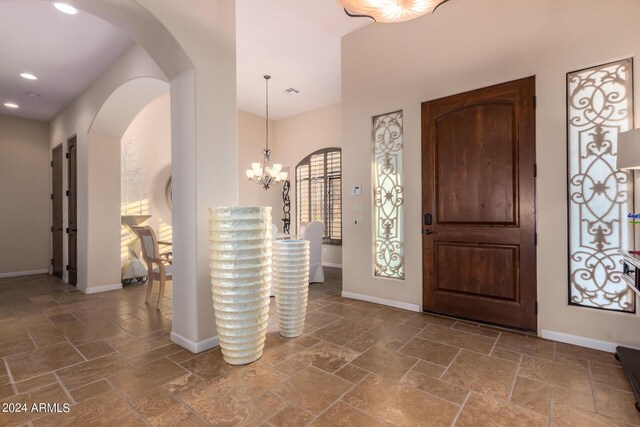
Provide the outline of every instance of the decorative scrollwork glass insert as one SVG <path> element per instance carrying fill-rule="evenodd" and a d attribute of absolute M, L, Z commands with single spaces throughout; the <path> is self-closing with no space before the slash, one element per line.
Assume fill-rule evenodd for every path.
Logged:
<path fill-rule="evenodd" d="M 405 276 L 404 253 L 404 233 L 403 214 L 404 206 L 403 169 L 403 111 L 391 113 L 373 117 L 373 161 L 374 241 L 374 263 L 376 276 L 403 280 Z"/>
<path fill-rule="evenodd" d="M 626 219 L 627 213 L 633 211 L 633 179 L 629 172 L 616 169 L 617 140 L 619 132 L 629 130 L 633 124 L 632 60 L 629 59 L 567 74 L 568 105 L 569 231 L 569 244 L 570 304 L 627 312 L 635 312 L 635 299 L 621 277 L 623 259 L 616 250 L 633 248 L 633 227 Z"/>

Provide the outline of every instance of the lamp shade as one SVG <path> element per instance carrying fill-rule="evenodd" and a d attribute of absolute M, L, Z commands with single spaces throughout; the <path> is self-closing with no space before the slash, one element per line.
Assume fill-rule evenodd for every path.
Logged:
<path fill-rule="evenodd" d="M 369 16 L 377 22 L 389 23 L 406 21 L 417 18 L 428 13 L 432 13 L 438 6 L 448 0 L 339 0 L 339 2 L 344 8 L 348 12 L 353 15 L 358 15 Z"/>
<path fill-rule="evenodd" d="M 617 169 L 640 169 L 640 128 L 628 131 L 619 133 L 617 147 Z"/>

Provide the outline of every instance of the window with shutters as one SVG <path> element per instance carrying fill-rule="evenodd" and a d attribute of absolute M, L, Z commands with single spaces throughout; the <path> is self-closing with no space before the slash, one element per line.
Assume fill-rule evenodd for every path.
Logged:
<path fill-rule="evenodd" d="M 299 233 L 301 223 L 317 221 L 324 223 L 324 243 L 341 245 L 342 222 L 341 207 L 341 150 L 337 148 L 328 148 L 314 152 L 301 161 L 296 167 L 296 229 Z"/>

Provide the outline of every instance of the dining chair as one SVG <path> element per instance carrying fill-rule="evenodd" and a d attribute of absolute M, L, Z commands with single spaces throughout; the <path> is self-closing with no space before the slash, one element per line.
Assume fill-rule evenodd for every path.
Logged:
<path fill-rule="evenodd" d="M 147 226 L 132 228 L 142 243 L 142 248 L 143 258 L 147 264 L 147 269 L 148 279 L 145 303 L 148 303 L 152 290 L 154 279 L 159 281 L 159 295 L 156 308 L 159 309 L 164 296 L 165 286 L 165 282 L 172 279 L 172 252 L 160 253 L 158 247 L 158 241 L 152 228 Z"/>

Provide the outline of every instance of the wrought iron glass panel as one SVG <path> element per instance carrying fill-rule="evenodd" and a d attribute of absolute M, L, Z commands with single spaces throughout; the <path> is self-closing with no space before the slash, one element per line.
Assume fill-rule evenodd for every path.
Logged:
<path fill-rule="evenodd" d="M 626 219 L 627 213 L 633 211 L 633 179 L 629 172 L 616 169 L 617 140 L 619 132 L 629 130 L 633 124 L 632 60 L 629 59 L 567 74 L 568 106 L 568 127 L 569 257 L 570 291 L 569 300 L 571 304 L 604 309 L 629 312 L 635 312 L 635 299 L 621 278 L 622 258 L 616 250 L 633 248 L 633 227 Z"/>
<path fill-rule="evenodd" d="M 404 234 L 403 213 L 404 207 L 403 168 L 403 112 L 399 111 L 374 117 L 372 134 L 373 154 L 374 248 L 374 267 L 376 276 L 403 280 L 405 276 L 404 253 Z"/>
<path fill-rule="evenodd" d="M 318 221 L 324 223 L 324 235 L 323 242 L 329 244 L 341 244 L 341 233 L 342 229 L 341 214 L 341 152 L 340 148 L 329 148 L 319 150 L 309 155 L 296 166 L 296 229 L 299 234 L 300 224 L 306 222 Z"/>

